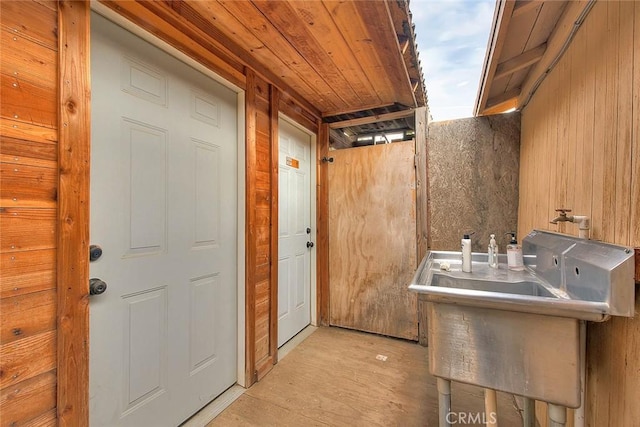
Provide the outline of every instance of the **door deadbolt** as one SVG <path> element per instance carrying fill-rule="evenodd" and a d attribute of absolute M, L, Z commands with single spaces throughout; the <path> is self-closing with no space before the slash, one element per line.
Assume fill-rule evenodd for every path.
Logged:
<path fill-rule="evenodd" d="M 94 261 L 98 259 L 102 256 L 102 252 L 103 252 L 101 247 L 97 245 L 90 245 L 89 252 L 89 258 L 90 262 Z"/>

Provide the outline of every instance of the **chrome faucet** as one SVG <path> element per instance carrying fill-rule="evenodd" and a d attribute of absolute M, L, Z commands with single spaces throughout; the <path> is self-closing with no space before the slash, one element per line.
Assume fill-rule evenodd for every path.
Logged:
<path fill-rule="evenodd" d="M 580 238 L 589 239 L 590 222 L 589 217 L 582 215 L 575 215 L 567 216 L 567 212 L 571 212 L 571 209 L 560 208 L 555 210 L 560 214 L 549 223 L 556 224 L 560 222 L 570 222 L 578 224 Z"/>

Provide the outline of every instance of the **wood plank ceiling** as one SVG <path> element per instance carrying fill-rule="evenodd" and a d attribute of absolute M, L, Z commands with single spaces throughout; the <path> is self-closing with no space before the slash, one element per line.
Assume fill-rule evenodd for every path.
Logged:
<path fill-rule="evenodd" d="M 512 109 L 522 109 L 528 101 L 546 75 L 556 62 L 593 5 L 593 0 L 564 1 L 560 0 L 496 0 L 496 9 L 476 103 L 475 115 L 495 114 Z"/>
<path fill-rule="evenodd" d="M 237 1 L 168 0 L 170 1 L 138 2 L 158 15 L 187 21 L 188 25 L 221 42 L 228 51 L 244 65 L 255 69 L 283 90 L 306 101 L 323 117 L 396 105 L 403 109 L 427 105 L 407 0 L 365 1 L 297 0 L 262 1 L 255 0 Z M 120 1 L 104 1 L 112 4 Z"/>

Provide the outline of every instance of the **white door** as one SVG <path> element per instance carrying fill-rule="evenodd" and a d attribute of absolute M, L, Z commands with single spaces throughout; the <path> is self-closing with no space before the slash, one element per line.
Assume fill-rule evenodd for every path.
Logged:
<path fill-rule="evenodd" d="M 91 277 L 102 279 L 108 286 L 105 294 L 91 296 L 90 387 L 90 420 L 92 426 L 176 426 L 237 381 L 237 94 L 101 17 L 92 14 L 92 143 L 91 184 L 91 243 L 102 246 L 103 255 L 90 264 Z"/>
<path fill-rule="evenodd" d="M 311 216 L 311 137 L 285 120 L 279 120 L 279 204 L 278 213 L 279 217 L 278 264 L 278 347 L 280 347 L 309 324 L 311 311 L 310 296 L 311 273 L 310 264 L 313 248 L 308 246 L 312 243 Z"/>

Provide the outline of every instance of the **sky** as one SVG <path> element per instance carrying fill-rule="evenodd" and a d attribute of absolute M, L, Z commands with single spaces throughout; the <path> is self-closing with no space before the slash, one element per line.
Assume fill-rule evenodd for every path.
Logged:
<path fill-rule="evenodd" d="M 423 73 L 425 80 L 430 110 L 434 121 L 439 121 L 472 116 L 494 12 L 495 0 L 410 0 L 410 8 L 412 15 Z"/>

